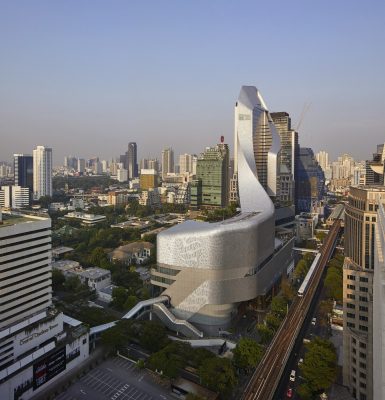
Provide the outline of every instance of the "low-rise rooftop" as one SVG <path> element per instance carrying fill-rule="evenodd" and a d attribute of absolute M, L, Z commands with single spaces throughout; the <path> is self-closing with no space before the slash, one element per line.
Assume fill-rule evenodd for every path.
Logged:
<path fill-rule="evenodd" d="M 83 276 L 85 278 L 92 279 L 96 279 L 110 274 L 112 273 L 108 270 L 96 267 L 92 267 L 94 268 L 89 268 L 79 273 L 79 275 Z"/>
<path fill-rule="evenodd" d="M 8 227 L 14 225 L 25 223 L 29 223 L 39 221 L 45 220 L 49 220 L 49 217 L 45 216 L 24 214 L 13 212 L 1 212 L 0 210 L 0 228 L 3 227 Z"/>

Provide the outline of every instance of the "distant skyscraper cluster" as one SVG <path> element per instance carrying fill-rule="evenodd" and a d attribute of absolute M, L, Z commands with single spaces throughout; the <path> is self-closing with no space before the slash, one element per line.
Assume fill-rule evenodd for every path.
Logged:
<path fill-rule="evenodd" d="M 328 153 L 322 150 L 316 154 L 316 158 L 325 175 L 325 180 L 328 181 L 330 189 L 334 191 L 346 192 L 350 185 L 365 185 L 366 183 L 370 184 L 370 176 L 371 172 L 370 170 L 367 176 L 367 171 L 365 167 L 365 162 L 361 161 L 355 161 L 353 157 L 348 154 L 344 154 L 338 157 L 336 161 L 331 161 Z M 368 181 L 366 178 L 368 175 Z"/>
<path fill-rule="evenodd" d="M 33 155 L 25 154 L 15 154 L 13 159 L 14 181 L 14 185 L 4 185 L 0 187 L 0 207 L 7 208 L 21 208 L 31 204 L 32 199 L 39 199 L 44 196 L 52 196 L 52 149 L 42 146 L 38 146 L 33 151 Z"/>

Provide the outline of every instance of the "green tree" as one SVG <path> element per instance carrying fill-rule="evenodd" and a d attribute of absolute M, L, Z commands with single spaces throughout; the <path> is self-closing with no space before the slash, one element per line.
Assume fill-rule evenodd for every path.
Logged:
<path fill-rule="evenodd" d="M 309 268 L 311 264 L 312 263 L 315 257 L 312 253 L 306 253 L 303 257 L 303 261 L 304 259 L 307 264 Z"/>
<path fill-rule="evenodd" d="M 146 300 L 151 298 L 151 295 L 149 289 L 146 287 L 142 287 L 144 288 L 140 289 L 139 294 L 138 294 L 140 299 L 142 300 Z"/>
<path fill-rule="evenodd" d="M 294 289 L 287 278 L 283 278 L 281 284 L 281 293 L 284 299 L 286 299 L 287 302 L 292 302 L 296 295 L 296 293 Z"/>
<path fill-rule="evenodd" d="M 233 352 L 234 354 L 233 363 L 239 368 L 248 370 L 251 368 L 256 366 L 260 361 L 262 357 L 263 353 L 263 348 L 256 342 L 252 339 L 248 338 L 241 338 Z"/>
<path fill-rule="evenodd" d="M 166 346 L 155 353 L 153 353 L 149 360 L 149 366 L 154 370 L 162 371 L 162 373 L 171 378 L 175 378 L 179 374 L 179 370 L 185 366 L 190 355 L 193 351 L 190 345 L 188 344 L 175 341 L 170 341 Z"/>
<path fill-rule="evenodd" d="M 177 378 L 179 371 L 184 365 L 183 359 L 180 356 L 168 351 L 167 348 L 162 350 L 152 354 L 149 359 L 148 362 L 149 367 L 153 370 L 156 370 L 161 373 L 170 378 Z"/>
<path fill-rule="evenodd" d="M 265 318 L 265 321 L 267 325 L 271 330 L 275 331 L 279 328 L 281 321 L 281 319 L 276 315 L 270 312 L 270 313 L 267 314 Z"/>
<path fill-rule="evenodd" d="M 305 355 L 304 360 L 300 367 L 302 375 L 306 383 L 312 392 L 315 393 L 321 390 L 327 390 L 335 380 L 337 375 L 337 358 L 335 349 L 332 343 L 327 340 L 316 337 L 306 346 L 308 350 Z"/>
<path fill-rule="evenodd" d="M 229 396 L 231 393 L 237 382 L 235 371 L 230 360 L 226 358 L 215 357 L 209 359 L 199 368 L 198 373 L 201 379 L 203 384 L 209 388 L 219 393 L 224 396 Z"/>
<path fill-rule="evenodd" d="M 326 233 L 322 231 L 320 231 L 316 233 L 316 237 L 322 244 L 326 236 Z"/>
<path fill-rule="evenodd" d="M 89 263 L 94 266 L 99 267 L 101 266 L 101 262 L 104 260 L 105 262 L 107 259 L 104 249 L 101 247 L 97 247 L 93 249 L 89 258 Z"/>
<path fill-rule="evenodd" d="M 103 308 L 104 309 L 94 307 L 84 306 L 80 306 L 82 307 L 77 306 L 75 310 L 73 308 L 67 313 L 71 314 L 74 318 L 78 319 L 87 324 L 91 326 L 95 326 L 107 323 L 116 320 L 116 316 L 111 314 L 110 310 Z"/>
<path fill-rule="evenodd" d="M 293 275 L 295 279 L 298 279 L 302 281 L 305 277 L 309 269 L 309 267 L 308 262 L 304 259 L 300 259 L 302 260 L 299 260 L 294 270 L 294 271 Z"/>
<path fill-rule="evenodd" d="M 273 297 L 271 304 L 271 312 L 275 314 L 280 318 L 284 318 L 287 312 L 288 301 L 287 303 L 287 301 L 283 296 L 280 295 Z"/>
<path fill-rule="evenodd" d="M 145 361 L 143 359 L 139 359 L 136 364 L 136 367 L 139 369 L 144 369 L 145 367 Z"/>
<path fill-rule="evenodd" d="M 163 348 L 169 341 L 165 327 L 161 324 L 157 322 L 153 321 L 143 321 L 142 328 L 140 334 L 139 341 L 142 346 L 151 352 L 156 352 Z"/>
<path fill-rule="evenodd" d="M 318 313 L 319 311 L 319 321 L 321 325 L 326 326 L 327 326 L 329 318 L 329 316 L 332 312 L 333 306 L 333 302 L 330 300 L 322 300 L 320 303 Z"/>
<path fill-rule="evenodd" d="M 308 384 L 304 383 L 300 385 L 299 386 L 297 390 L 299 391 L 297 392 L 300 397 L 300 399 L 305 400 L 311 400 L 313 397 L 313 393 Z"/>
<path fill-rule="evenodd" d="M 192 366 L 198 368 L 204 363 L 205 363 L 207 359 L 215 357 L 215 354 L 208 350 L 204 348 L 193 348 L 190 354 L 189 355 L 187 362 Z"/>
<path fill-rule="evenodd" d="M 133 308 L 138 302 L 138 298 L 137 297 L 133 295 L 129 295 L 126 300 L 124 304 L 124 309 L 128 311 L 129 310 Z"/>
<path fill-rule="evenodd" d="M 332 298 L 338 301 L 342 301 L 343 291 L 343 279 L 342 268 L 333 266 L 328 266 L 327 273 L 325 278 L 324 283 L 328 297 Z"/>
<path fill-rule="evenodd" d="M 65 278 L 65 277 L 61 271 L 57 269 L 53 269 L 52 272 L 52 285 L 54 290 L 56 290 L 61 289 L 66 279 Z"/>
<path fill-rule="evenodd" d="M 69 292 L 75 293 L 79 292 L 82 288 L 82 285 L 79 277 L 77 276 L 71 276 L 67 278 L 66 279 L 63 285 L 64 289 Z"/>
<path fill-rule="evenodd" d="M 261 343 L 266 345 L 267 344 L 270 342 L 274 335 L 274 330 L 270 329 L 267 325 L 263 324 L 257 324 L 257 330 L 260 337 L 260 339 Z"/>
<path fill-rule="evenodd" d="M 112 292 L 112 306 L 119 310 L 124 310 L 125 308 L 125 303 L 127 299 L 128 295 L 127 289 L 123 288 L 125 287 L 118 287 L 114 288 Z"/>
<path fill-rule="evenodd" d="M 112 272 L 112 279 L 115 284 L 129 289 L 134 293 L 138 290 L 142 288 L 143 284 L 138 273 L 136 272 L 129 271 L 126 266 L 121 266 L 117 265 Z"/>
<path fill-rule="evenodd" d="M 37 202 L 42 208 L 48 208 L 50 203 L 53 201 L 52 197 L 48 196 L 41 196 Z"/>
<path fill-rule="evenodd" d="M 110 349 L 112 350 L 116 350 L 123 347 L 127 344 L 127 338 L 122 330 L 117 326 L 113 326 L 102 333 L 101 337 L 102 343 Z"/>

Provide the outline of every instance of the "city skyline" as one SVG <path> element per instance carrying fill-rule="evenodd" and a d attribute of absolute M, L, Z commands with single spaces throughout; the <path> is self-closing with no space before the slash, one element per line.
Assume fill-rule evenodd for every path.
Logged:
<path fill-rule="evenodd" d="M 55 164 L 75 148 L 79 155 L 87 158 L 98 154 L 107 159 L 118 156 L 128 139 L 137 142 L 140 158 L 150 155 L 159 155 L 163 147 L 172 146 L 177 154 L 198 153 L 202 147 L 214 144 L 222 134 L 231 146 L 233 125 L 231 117 L 233 105 L 230 99 L 235 98 L 240 84 L 254 85 L 270 95 L 266 100 L 273 112 L 286 111 L 291 115 L 294 129 L 300 124 L 302 111 L 307 109 L 299 129 L 299 139 L 302 146 L 311 146 L 315 152 L 325 148 L 333 158 L 347 150 L 357 159 L 366 159 L 375 143 L 382 143 L 383 125 L 380 117 L 383 98 L 381 67 L 384 63 L 384 54 L 378 51 L 384 39 L 382 24 L 385 8 L 381 2 L 373 2 L 373 7 L 362 8 L 359 4 L 333 4 L 333 13 L 328 2 L 313 4 L 297 1 L 286 8 L 278 4 L 253 4 L 249 1 L 242 7 L 229 3 L 192 4 L 146 5 L 117 3 L 108 7 L 100 3 L 50 3 L 42 1 L 33 4 L 5 2 L 0 17 L 0 50 L 7 55 L 0 66 L 3 90 L 0 96 L 1 137 L 6 138 L 0 149 L 0 160 L 10 160 L 14 153 L 30 152 L 37 143 L 55 148 Z M 255 44 L 255 37 L 264 42 L 264 63 L 260 63 L 260 51 L 249 51 Z M 258 24 L 252 23 L 254 15 L 271 15 Z M 248 63 L 238 63 L 248 51 Z M 245 33 L 241 42 L 237 39 L 243 28 Z M 368 140 L 360 144 L 363 131 Z"/>

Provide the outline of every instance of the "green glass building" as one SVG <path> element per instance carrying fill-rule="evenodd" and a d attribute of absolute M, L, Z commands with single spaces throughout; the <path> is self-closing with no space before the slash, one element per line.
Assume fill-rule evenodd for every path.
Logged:
<path fill-rule="evenodd" d="M 197 162 L 197 172 L 196 177 L 201 187 L 197 191 L 201 197 L 197 202 L 199 205 L 217 207 L 227 207 L 229 200 L 229 149 L 227 144 L 221 143 L 213 147 L 206 148 L 205 152 L 200 155 Z"/>

